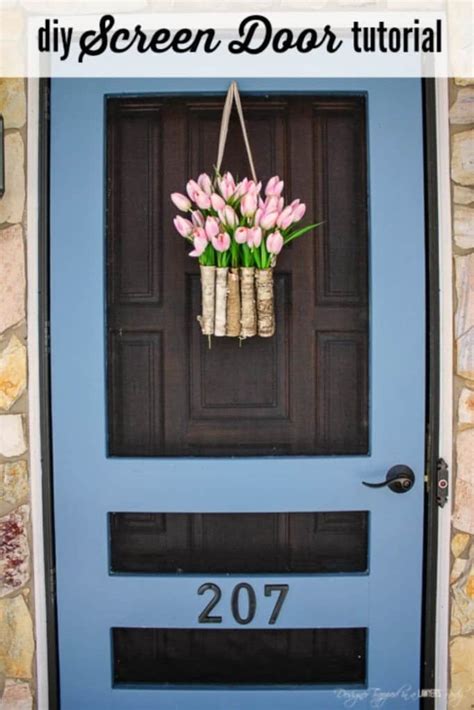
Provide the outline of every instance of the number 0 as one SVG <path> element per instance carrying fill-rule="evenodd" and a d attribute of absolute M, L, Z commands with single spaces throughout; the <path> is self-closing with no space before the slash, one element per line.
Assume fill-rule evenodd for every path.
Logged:
<path fill-rule="evenodd" d="M 236 585 L 233 591 L 231 601 L 231 607 L 234 618 L 239 624 L 244 625 L 249 624 L 254 618 L 256 611 L 256 596 L 255 591 L 251 585 L 246 583 L 241 583 Z M 243 617 L 240 612 L 240 593 L 243 589 L 247 592 L 248 604 L 248 609 L 247 616 Z"/>

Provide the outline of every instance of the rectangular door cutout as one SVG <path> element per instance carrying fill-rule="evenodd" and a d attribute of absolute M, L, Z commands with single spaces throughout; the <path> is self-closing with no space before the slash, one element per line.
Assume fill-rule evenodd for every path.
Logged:
<path fill-rule="evenodd" d="M 224 97 L 108 97 L 106 115 L 107 161 L 106 217 L 108 454 L 112 456 L 167 456 L 354 455 L 368 452 L 368 349 L 369 321 L 366 101 L 362 94 L 341 96 L 309 95 L 243 96 L 243 105 L 258 176 L 264 182 L 277 173 L 284 179 L 286 201 L 299 197 L 307 206 L 306 224 L 323 222 L 317 230 L 288 246 L 279 257 L 275 278 L 276 334 L 271 339 L 251 338 L 240 344 L 233 338 L 214 338 L 210 350 L 196 319 L 200 311 L 199 267 L 172 224 L 176 211 L 168 195 L 184 191 L 189 178 L 213 170 Z M 233 112 L 223 167 L 242 177 L 249 172 L 239 121 Z"/>
<path fill-rule="evenodd" d="M 335 511 L 337 512 L 288 513 L 109 513 L 110 552 L 110 570 L 115 573 L 312 573 L 363 572 L 367 571 L 368 531 L 368 513 L 364 511 Z"/>
<path fill-rule="evenodd" d="M 241 630 L 231 629 L 209 630 L 192 629 L 114 628 L 112 632 L 114 685 L 131 684 L 162 684 L 185 685 L 193 684 L 290 685 L 331 683 L 364 684 L 366 679 L 366 628 Z"/>

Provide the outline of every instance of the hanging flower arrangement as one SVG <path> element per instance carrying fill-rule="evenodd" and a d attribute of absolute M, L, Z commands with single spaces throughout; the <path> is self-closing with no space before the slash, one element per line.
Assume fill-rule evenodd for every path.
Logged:
<path fill-rule="evenodd" d="M 234 81 L 229 90 L 223 112 L 217 166 L 213 179 L 206 173 L 188 181 L 186 188 L 187 196 L 176 192 L 171 195 L 172 203 L 187 216 L 175 216 L 174 225 L 179 234 L 187 240 L 191 247 L 190 256 L 198 259 L 200 264 L 202 297 L 202 313 L 198 318 L 203 335 L 247 338 L 253 336 L 270 337 L 275 333 L 273 270 L 278 256 L 286 245 L 318 226 L 314 224 L 303 227 L 298 226 L 307 208 L 298 198 L 286 205 L 283 196 L 284 182 L 277 176 L 270 178 L 262 193 L 262 184 L 257 180 L 247 136 L 237 87 Z M 246 177 L 237 183 L 230 171 L 221 176 L 220 171 L 232 103 L 235 98 L 252 173 L 252 180 Z"/>

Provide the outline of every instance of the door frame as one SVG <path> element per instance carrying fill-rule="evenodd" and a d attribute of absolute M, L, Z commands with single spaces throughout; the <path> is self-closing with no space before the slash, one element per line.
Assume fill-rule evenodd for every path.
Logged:
<path fill-rule="evenodd" d="M 450 210 L 446 211 L 441 195 L 446 195 L 446 175 L 449 189 L 449 147 L 445 133 L 448 109 L 446 80 L 423 79 L 423 107 L 427 288 L 427 329 L 426 352 L 427 361 L 425 463 L 425 509 L 423 591 L 422 650 L 420 668 L 420 688 L 439 688 L 443 694 L 442 699 L 427 698 L 422 701 L 423 708 L 446 708 L 447 668 L 447 611 L 449 592 L 444 575 L 448 578 L 446 556 L 449 564 L 449 505 L 441 512 L 436 501 L 437 460 L 442 455 L 450 465 L 451 435 L 452 366 L 448 371 L 452 346 L 450 291 L 452 287 L 450 260 L 451 248 Z M 50 210 L 50 79 L 28 81 L 30 108 L 28 118 L 28 322 L 30 389 L 32 506 L 35 567 L 35 588 L 37 655 L 36 659 L 39 706 L 55 710 L 60 708 L 55 569 L 55 546 L 53 512 L 53 484 L 49 328 L 50 299 L 49 284 Z"/>

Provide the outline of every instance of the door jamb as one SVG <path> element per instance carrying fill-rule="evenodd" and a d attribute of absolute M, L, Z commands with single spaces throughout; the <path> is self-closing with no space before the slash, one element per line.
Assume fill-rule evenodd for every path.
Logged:
<path fill-rule="evenodd" d="M 48 659 L 54 658 L 54 638 L 50 633 L 50 618 L 47 612 L 47 602 L 52 599 L 53 582 L 45 577 L 52 568 L 46 553 L 48 548 L 52 517 L 48 508 L 48 497 L 45 493 L 49 472 L 49 453 L 46 449 L 43 422 L 47 420 L 49 403 L 49 389 L 44 386 L 41 371 L 46 361 L 43 355 L 41 336 L 39 330 L 43 323 L 43 295 L 47 297 L 47 275 L 42 269 L 42 240 L 39 221 L 48 214 L 48 204 L 41 205 L 41 200 L 46 193 L 41 186 L 47 184 L 49 164 L 41 158 L 46 147 L 43 138 L 47 123 L 41 119 L 43 114 L 40 104 L 41 85 L 39 79 L 31 78 L 27 81 L 27 98 L 26 185 L 27 189 L 26 216 L 27 332 L 29 466 L 30 492 L 32 565 L 33 581 L 34 620 L 36 701 L 38 708 L 47 708 L 51 675 Z"/>
<path fill-rule="evenodd" d="M 451 493 L 444 508 L 438 508 L 438 520 L 437 571 L 433 573 L 432 588 L 437 590 L 435 648 L 433 652 L 435 664 L 434 675 L 440 696 L 435 705 L 436 710 L 446 710 L 448 702 L 449 679 L 448 674 L 449 658 L 449 626 L 451 514 L 453 494 L 452 478 L 453 462 L 453 357 L 454 350 L 453 313 L 453 268 L 450 161 L 449 102 L 449 80 L 445 78 L 430 80 L 436 85 L 435 96 L 432 112 L 436 117 L 436 142 L 433 148 L 433 155 L 437 160 L 437 195 L 438 237 L 437 241 L 439 294 L 432 293 L 439 310 L 437 319 L 439 332 L 437 351 L 439 355 L 438 371 L 434 375 L 439 383 L 439 396 L 437 400 L 439 415 L 439 428 L 437 436 L 438 455 L 447 462 L 450 480 L 448 489 Z"/>
<path fill-rule="evenodd" d="M 441 689 L 442 698 L 426 698 L 421 702 L 424 708 L 442 710 L 446 707 L 447 667 L 447 608 L 449 592 L 444 581 L 446 537 L 449 551 L 449 506 L 440 517 L 436 499 L 436 467 L 440 454 L 450 463 L 449 421 L 445 417 L 450 398 L 449 379 L 452 375 L 452 367 L 446 372 L 452 347 L 450 292 L 452 286 L 449 250 L 446 244 L 450 238 L 450 212 L 444 203 L 449 192 L 449 171 L 443 144 L 444 116 L 448 106 L 446 92 L 440 82 L 445 80 L 424 79 L 423 84 L 424 140 L 427 270 L 427 359 L 425 513 L 423 583 L 422 655 L 420 669 L 420 689 Z M 29 112 L 28 132 L 37 115 L 38 131 L 38 150 L 37 173 L 28 184 L 38 185 L 37 219 L 38 241 L 37 245 L 38 323 L 30 324 L 35 330 L 38 325 L 39 363 L 39 435 L 41 439 L 41 461 L 32 473 L 42 493 L 43 536 L 34 531 L 34 539 L 38 547 L 43 547 L 45 590 L 35 590 L 35 597 L 43 601 L 46 613 L 47 655 L 47 682 L 44 678 L 43 686 L 48 688 L 49 710 L 60 708 L 57 626 L 55 551 L 53 515 L 53 481 L 49 329 L 50 149 L 50 79 L 39 79 L 38 105 Z M 37 659 L 38 673 L 46 667 L 46 659 Z M 29 253 L 34 236 L 30 230 L 27 241 Z M 438 518 L 444 520 L 441 539 Z M 46 652 L 38 646 L 37 654 Z M 440 641 L 437 624 L 442 632 Z M 440 286 L 442 302 L 438 299 Z M 440 421 L 440 408 L 444 415 Z M 29 231 L 34 222 L 29 221 Z"/>
<path fill-rule="evenodd" d="M 38 474 L 41 480 L 42 495 L 43 547 L 45 590 L 44 606 L 46 618 L 46 663 L 37 657 L 36 662 L 38 679 L 45 665 L 47 669 L 47 679 L 44 683 L 45 695 L 43 701 L 48 710 L 60 710 L 59 685 L 59 667 L 56 596 L 56 575 L 52 443 L 51 418 L 50 336 L 50 125 L 50 79 L 40 79 L 38 83 L 37 98 L 38 121 L 37 202 L 38 272 L 38 317 L 39 361 L 37 365 L 38 373 L 40 418 L 39 423 L 41 442 L 41 470 Z M 29 80 L 30 85 L 36 80 Z"/>
<path fill-rule="evenodd" d="M 439 347 L 440 343 L 439 312 L 439 271 L 438 238 L 439 232 L 438 209 L 438 186 L 436 104 L 436 88 L 434 80 L 423 80 L 423 104 L 425 183 L 425 223 L 426 245 L 426 301 L 427 305 L 426 348 L 426 371 L 427 375 L 426 386 L 425 501 L 423 574 L 422 657 L 421 669 L 420 689 L 436 689 L 435 669 L 436 629 L 436 615 L 437 593 L 426 593 L 430 590 L 436 590 L 438 532 L 437 477 L 437 468 L 439 456 L 439 400 L 440 396 L 439 377 L 440 358 Z M 424 703 L 425 708 L 434 708 L 434 699 L 428 698 Z"/>

